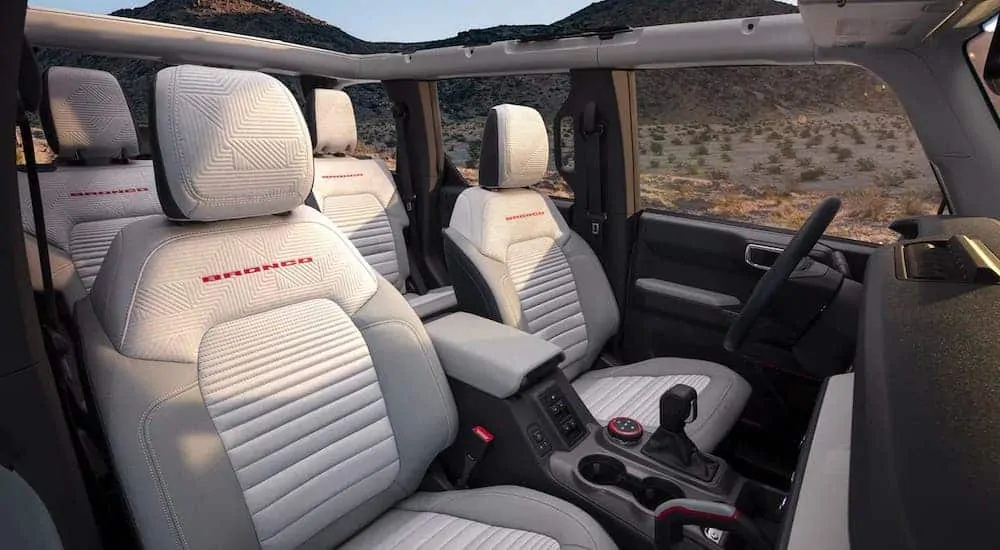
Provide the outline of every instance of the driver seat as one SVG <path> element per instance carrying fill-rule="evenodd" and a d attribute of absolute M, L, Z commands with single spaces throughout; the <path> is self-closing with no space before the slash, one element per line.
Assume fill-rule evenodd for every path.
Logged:
<path fill-rule="evenodd" d="M 618 331 L 619 312 L 609 283 L 598 259 L 584 240 L 569 228 L 550 199 L 529 187 L 542 179 L 548 167 L 548 135 L 540 114 L 530 107 L 500 104 L 489 111 L 483 138 L 479 178 L 480 186 L 467 189 L 457 199 L 445 238 L 445 257 L 461 309 L 513 326 L 541 337 L 561 347 L 565 355 L 561 367 L 594 417 L 603 424 L 615 416 L 633 417 L 651 431 L 659 425 L 659 396 L 676 384 L 687 384 L 698 393 L 698 417 L 686 427 L 689 437 L 704 451 L 712 451 L 738 419 L 750 394 L 750 386 L 742 377 L 722 365 L 694 359 L 654 358 L 630 365 L 589 371 L 608 339 Z"/>

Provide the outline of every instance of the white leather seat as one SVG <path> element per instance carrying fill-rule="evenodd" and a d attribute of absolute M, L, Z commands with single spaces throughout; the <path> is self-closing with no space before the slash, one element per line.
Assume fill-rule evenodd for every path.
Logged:
<path fill-rule="evenodd" d="M 527 489 L 505 487 L 413 495 L 433 458 L 455 439 L 458 421 L 448 383 L 422 324 L 397 289 L 369 266 L 349 240 L 323 214 L 303 205 L 313 181 L 313 161 L 306 124 L 291 93 L 276 78 L 260 73 L 179 65 L 159 72 L 154 83 L 153 152 L 159 195 L 168 218 L 149 218 L 126 226 L 115 239 L 91 293 L 74 310 L 94 394 L 115 467 L 142 544 L 146 549 L 332 548 L 346 542 L 349 548 L 614 548 L 614 544 L 594 520 L 570 504 Z"/>
<path fill-rule="evenodd" d="M 457 303 L 452 288 L 447 286 L 428 290 L 423 294 L 407 291 L 407 280 L 410 275 L 410 265 L 404 235 L 409 220 L 390 172 L 381 159 L 360 159 L 349 156 L 357 147 L 356 122 L 352 103 L 348 95 L 340 90 L 316 89 L 307 100 L 307 111 L 314 143 L 315 163 L 315 180 L 312 193 L 318 209 L 334 222 L 359 250 L 366 261 L 399 290 L 422 318 L 442 313 L 455 307 Z"/>
<path fill-rule="evenodd" d="M 113 239 L 122 227 L 145 216 L 159 214 L 160 210 L 155 192 L 152 162 L 132 159 L 139 153 L 134 123 L 120 86 L 115 77 L 108 72 L 67 67 L 50 67 L 43 75 L 43 91 L 41 118 L 48 143 L 57 155 L 54 171 L 43 171 L 39 174 L 54 286 L 70 307 L 89 291 Z M 36 290 L 42 287 L 35 232 L 27 174 L 18 173 L 22 218 L 32 283 Z"/>
<path fill-rule="evenodd" d="M 566 355 L 561 367 L 597 420 L 605 422 L 616 416 L 631 416 L 651 430 L 658 425 L 659 396 L 673 385 L 684 383 L 698 391 L 698 418 L 687 426 L 688 435 L 702 450 L 711 451 L 736 422 L 751 392 L 748 384 L 739 375 L 720 365 L 691 359 L 657 358 L 626 366 L 588 372 L 608 339 L 618 331 L 619 313 L 609 284 L 598 259 L 585 241 L 570 229 L 549 198 L 529 187 L 541 180 L 548 166 L 548 138 L 542 118 L 533 108 L 503 104 L 490 110 L 484 134 L 478 186 L 467 189 L 458 197 L 445 238 L 445 253 L 460 308 L 514 326 L 559 345 Z"/>

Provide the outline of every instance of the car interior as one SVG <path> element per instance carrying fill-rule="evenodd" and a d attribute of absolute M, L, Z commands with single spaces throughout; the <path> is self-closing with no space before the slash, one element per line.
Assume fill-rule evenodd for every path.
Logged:
<path fill-rule="evenodd" d="M 0 367 L 0 547 L 27 549 L 168 548 L 801 550 L 990 548 L 989 521 L 1000 512 L 1000 384 L 993 358 L 1000 350 L 993 326 L 1000 317 L 1000 155 L 1000 125 L 994 102 L 1000 87 L 1000 41 L 989 43 L 999 6 L 993 1 L 800 0 L 794 14 L 610 29 L 392 53 L 352 54 L 268 39 L 151 21 L 37 8 L 13 1 L 0 20 L 0 114 L 5 125 L 0 243 L 4 360 Z M 879 244 L 830 235 L 847 199 L 834 193 L 810 204 L 794 230 L 643 206 L 640 182 L 637 72 L 697 67 L 855 65 L 874 73 L 896 91 L 943 197 L 936 215 L 903 216 L 890 224 L 896 240 Z M 533 106 L 497 101 L 484 113 L 475 183 L 446 152 L 439 85 L 458 78 L 568 73 L 569 95 L 551 120 Z M 139 120 L 116 74 L 92 68 L 39 64 L 38 47 L 160 62 L 147 90 L 148 120 Z M 394 161 L 364 154 L 351 87 L 373 84 L 384 90 L 393 122 Z M 555 197 L 541 185 L 554 170 L 573 193 Z M 43 136 L 54 158 L 41 163 L 32 144 Z"/>

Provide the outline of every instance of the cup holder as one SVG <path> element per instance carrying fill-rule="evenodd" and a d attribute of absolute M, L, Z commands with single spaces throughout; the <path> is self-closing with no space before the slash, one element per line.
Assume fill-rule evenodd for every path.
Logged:
<path fill-rule="evenodd" d="M 625 465 L 619 460 L 613 457 L 605 455 L 587 455 L 579 463 L 578 468 L 581 476 L 586 480 L 598 485 L 619 485 L 626 475 Z"/>
<path fill-rule="evenodd" d="M 661 478 L 652 477 L 648 477 L 641 480 L 638 489 L 631 492 L 641 506 L 650 510 L 654 510 L 660 505 L 669 500 L 679 498 L 683 498 L 684 494 L 680 487 L 671 482 Z"/>
<path fill-rule="evenodd" d="M 640 505 L 648 510 L 653 511 L 661 504 L 669 500 L 684 497 L 684 492 L 679 486 L 665 479 L 654 477 L 639 478 L 628 473 L 623 462 L 613 457 L 606 455 L 595 454 L 585 456 L 578 464 L 579 473 L 585 480 L 597 485 L 608 486 L 615 486 L 632 495 Z"/>

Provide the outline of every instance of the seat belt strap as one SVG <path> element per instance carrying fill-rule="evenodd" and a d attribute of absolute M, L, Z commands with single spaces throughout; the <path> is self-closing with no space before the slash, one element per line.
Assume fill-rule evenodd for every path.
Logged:
<path fill-rule="evenodd" d="M 406 138 L 406 128 L 408 117 L 408 111 L 405 105 L 397 102 L 392 106 L 392 113 L 394 117 L 397 137 L 396 154 L 396 168 L 398 189 L 405 209 L 412 225 L 414 221 L 414 205 L 416 197 L 413 188 L 409 166 L 409 153 Z"/>
<path fill-rule="evenodd" d="M 17 124 L 21 138 L 22 148 L 25 160 L 25 168 L 27 176 L 31 201 L 36 243 L 42 280 L 43 296 L 43 306 L 48 320 L 58 319 L 58 312 L 54 288 L 46 226 L 44 218 L 43 204 L 31 130 L 25 109 L 18 109 Z"/>
<path fill-rule="evenodd" d="M 417 229 L 417 213 L 415 207 L 416 196 L 413 187 L 410 169 L 408 143 L 406 139 L 406 128 L 409 117 L 408 110 L 404 103 L 398 102 L 393 105 L 392 110 L 396 128 L 396 175 L 397 187 L 409 221 L 409 226 L 404 232 L 405 241 L 409 249 L 407 253 L 410 275 L 410 282 L 418 294 L 425 294 L 427 290 L 419 264 L 416 259 L 421 250 Z"/>
<path fill-rule="evenodd" d="M 586 192 L 584 194 L 582 203 L 575 208 L 576 230 L 586 240 L 602 263 L 604 263 L 604 229 L 607 218 L 604 201 L 604 192 L 601 174 L 601 142 L 604 132 L 604 125 L 597 120 L 596 103 L 590 102 L 585 105 L 581 125 L 582 135 L 584 143 Z"/>

